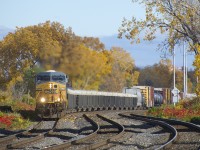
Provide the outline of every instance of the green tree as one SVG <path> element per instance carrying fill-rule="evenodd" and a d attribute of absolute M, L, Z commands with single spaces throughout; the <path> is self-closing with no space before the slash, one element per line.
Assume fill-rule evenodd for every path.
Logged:
<path fill-rule="evenodd" d="M 146 33 L 143 39 L 146 40 L 153 40 L 156 36 L 155 37 L 156 32 L 161 31 L 159 32 L 168 36 L 163 42 L 161 49 L 168 48 L 171 52 L 176 44 L 186 40 L 189 46 L 190 44 L 190 49 L 195 52 L 196 56 L 195 58 L 194 65 L 196 68 L 196 76 L 200 77 L 200 0 L 164 0 L 166 1 L 160 0 L 134 0 L 134 2 L 139 2 L 145 5 L 146 11 L 146 18 L 143 20 L 138 20 L 134 17 L 130 20 L 124 19 L 121 27 L 119 30 L 119 37 L 123 37 L 123 34 L 127 38 L 136 43 L 140 42 L 140 33 L 144 31 Z M 198 84 L 196 89 L 197 95 L 200 95 L 200 84 Z"/>

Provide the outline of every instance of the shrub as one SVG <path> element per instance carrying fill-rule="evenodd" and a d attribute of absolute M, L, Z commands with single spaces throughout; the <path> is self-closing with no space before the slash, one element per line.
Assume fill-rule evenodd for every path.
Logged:
<path fill-rule="evenodd" d="M 192 100 L 183 100 L 176 104 L 176 106 L 170 105 L 162 105 L 162 106 L 157 108 L 153 108 L 148 111 L 148 115 L 152 115 L 157 117 L 170 118 L 177 119 L 185 121 L 191 121 L 192 119 L 197 122 L 198 118 L 200 115 L 200 99 L 198 98 L 196 98 Z"/>
<path fill-rule="evenodd" d="M 35 105 L 36 104 L 35 99 L 28 94 L 24 94 L 22 98 L 22 102 L 26 103 L 30 105 Z"/>
<path fill-rule="evenodd" d="M 199 124 L 200 126 L 200 116 L 196 117 L 193 117 L 191 120 L 192 123 Z"/>
<path fill-rule="evenodd" d="M 12 121 L 15 117 L 12 115 L 5 115 L 5 114 L 1 112 L 0 115 L 0 128 L 7 128 L 11 126 L 12 122 Z"/>
<path fill-rule="evenodd" d="M 3 128 L 11 130 L 15 130 L 24 129 L 28 127 L 29 125 L 30 127 L 31 122 L 28 120 L 23 119 L 21 115 L 16 113 L 6 113 L 0 112 L 0 128 Z"/>
<path fill-rule="evenodd" d="M 10 95 L 12 95 L 8 92 L 2 91 L 0 89 L 0 105 L 2 106 L 7 105 L 11 105 L 12 101 L 10 100 L 12 99 Z"/>
<path fill-rule="evenodd" d="M 14 103 L 13 101 L 12 110 L 16 112 L 16 111 L 25 110 L 34 110 L 35 107 L 23 102 L 16 100 Z"/>

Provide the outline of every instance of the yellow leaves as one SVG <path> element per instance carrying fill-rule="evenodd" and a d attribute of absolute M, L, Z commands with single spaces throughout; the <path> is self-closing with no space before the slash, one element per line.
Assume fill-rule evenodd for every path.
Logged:
<path fill-rule="evenodd" d="M 134 66 L 134 61 L 130 54 L 130 53 L 127 52 L 123 49 L 119 47 L 112 47 L 111 51 L 111 55 L 113 62 L 112 61 L 113 65 L 115 63 L 119 65 L 121 71 L 128 71 L 132 70 L 132 69 Z"/>
<path fill-rule="evenodd" d="M 156 6 L 158 7 L 158 11 L 162 14 L 165 12 L 165 8 L 161 5 Z"/>
<path fill-rule="evenodd" d="M 136 40 L 136 44 L 139 44 L 140 43 L 140 39 L 139 38 Z"/>
<path fill-rule="evenodd" d="M 131 37 L 135 37 L 139 32 L 138 28 L 136 27 L 132 29 L 130 33 Z"/>
<path fill-rule="evenodd" d="M 74 88 L 77 89 L 94 89 L 98 90 L 100 84 L 102 80 L 102 76 L 103 76 L 109 72 L 110 72 L 110 67 L 111 66 L 107 65 L 108 59 L 106 56 L 107 55 L 103 52 L 96 51 L 89 49 L 91 48 L 86 47 L 82 44 L 81 44 L 75 48 L 73 52 L 74 52 L 72 56 L 72 57 L 76 59 L 69 59 L 70 64 L 62 64 L 65 66 L 66 72 L 72 79 L 72 83 Z"/>
<path fill-rule="evenodd" d="M 110 65 L 112 70 L 109 74 L 104 77 L 104 81 L 102 84 L 103 90 L 110 91 L 121 92 L 122 88 L 125 86 L 133 86 L 135 82 L 136 85 L 137 83 L 139 74 L 135 73 L 135 72 L 133 73 L 134 64 L 134 60 L 133 59 L 128 52 L 119 47 L 112 47 L 110 51 L 110 56 L 108 56 Z M 110 84 L 111 83 L 113 84 Z"/>
<path fill-rule="evenodd" d="M 200 78 L 200 45 L 198 44 L 194 45 L 194 46 L 196 49 L 198 53 L 195 57 L 195 62 L 194 60 L 193 64 L 195 67 L 195 76 L 196 76 L 198 80 L 196 88 L 196 93 L 199 98 L 200 96 L 200 86 L 199 82 Z"/>

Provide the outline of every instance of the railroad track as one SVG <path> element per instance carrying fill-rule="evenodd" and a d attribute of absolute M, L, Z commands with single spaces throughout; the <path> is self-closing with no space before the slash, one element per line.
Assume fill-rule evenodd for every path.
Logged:
<path fill-rule="evenodd" d="M 42 123 L 42 121 L 41 121 L 37 123 L 32 129 L 21 132 L 14 134 L 1 138 L 0 139 L 0 150 L 2 150 L 6 149 L 8 145 L 12 143 L 13 141 L 17 139 L 21 136 L 24 136 L 29 135 L 34 132 L 36 131 L 36 129 L 40 127 Z"/>
<path fill-rule="evenodd" d="M 112 141 L 122 136 L 124 132 L 124 127 L 118 123 L 105 117 L 101 115 L 97 114 L 96 116 L 90 117 L 90 120 L 93 120 L 93 124 L 95 124 L 96 128 L 95 132 L 91 134 L 84 138 L 67 143 L 65 143 L 70 145 L 58 145 L 58 149 L 63 149 L 63 148 L 68 149 L 72 149 L 87 150 L 96 149 L 107 144 Z M 47 148 L 50 149 L 57 149 L 56 147 L 51 147 L 53 148 Z M 97 121 L 94 121 L 95 120 Z"/>
<path fill-rule="evenodd" d="M 108 112 L 87 112 L 88 116 L 84 114 L 85 112 L 70 114 L 76 116 L 76 122 L 82 117 L 80 127 L 75 131 L 78 133 L 64 140 L 61 137 L 62 143 L 51 142 L 55 144 L 46 145 L 41 147 L 41 149 L 83 149 L 121 149 L 127 148 L 132 149 L 167 149 L 200 149 L 200 127 L 196 125 L 189 123 L 173 120 L 163 119 L 132 114 L 136 111 L 124 111 L 114 112 L 110 111 Z M 52 129 L 46 130 L 41 133 L 38 129 L 42 123 L 40 122 L 31 130 L 19 133 L 6 137 L 0 139 L 0 150 L 6 149 L 35 148 L 30 145 L 34 145 L 34 141 L 36 143 L 42 139 L 50 140 L 45 137 L 50 137 L 56 135 L 60 130 L 58 127 L 56 130 L 56 122 Z M 131 144 L 121 142 L 129 138 L 127 134 L 132 135 L 133 140 L 137 140 L 137 143 L 133 141 Z M 143 147 L 143 145 L 138 142 L 140 138 L 144 141 L 147 140 L 147 144 Z M 61 130 L 64 132 L 68 130 L 63 125 Z M 123 120 L 127 120 L 128 123 L 124 123 Z M 69 120 L 69 115 L 65 118 Z M 31 147 L 26 147 L 27 143 Z M 124 114 L 115 115 L 118 113 L 122 113 Z M 158 142 L 155 142 L 155 139 L 158 139 Z M 121 118 L 121 121 L 115 119 L 118 119 Z M 98 114 L 102 113 L 104 116 Z M 163 138 L 165 140 L 159 140 Z M 94 113 L 98 113 L 97 115 Z M 106 117 L 104 117 L 106 113 Z M 132 122 L 132 120 L 136 120 Z"/>
<path fill-rule="evenodd" d="M 112 141 L 122 136 L 124 132 L 124 127 L 118 123 L 103 116 L 98 114 L 96 115 L 99 119 L 96 118 L 97 121 L 95 121 L 90 117 L 84 114 L 83 116 L 92 124 L 94 132 L 82 138 L 68 142 L 63 143 L 63 144 L 51 146 L 52 147 L 45 148 L 45 150 L 52 150 L 71 149 L 85 149 L 89 150 L 92 149 L 96 149 L 107 144 Z M 101 122 L 101 125 L 98 124 Z M 115 130 L 112 129 L 115 128 Z M 96 122 L 98 121 L 99 123 Z M 94 119 L 94 116 L 93 117 Z"/>
<path fill-rule="evenodd" d="M 56 120 L 55 122 L 54 120 L 54 124 L 52 128 L 53 129 L 47 129 L 39 130 L 39 129 L 44 123 L 44 121 L 40 121 L 37 125 L 35 125 L 33 129 L 16 134 L 8 136 L 4 138 L 0 139 L 0 146 L 1 144 L 0 150 L 11 149 L 17 149 L 27 147 L 25 146 L 34 142 L 39 141 L 44 138 L 44 137 L 52 132 L 55 128 L 58 122 L 58 120 Z"/>
<path fill-rule="evenodd" d="M 85 114 L 83 114 L 83 117 L 92 125 L 93 131 L 92 133 L 86 136 L 85 137 L 70 141 L 71 142 L 65 142 L 62 144 L 61 144 L 50 146 L 46 148 L 43 149 L 47 150 L 57 150 L 64 149 L 68 149 L 74 145 L 76 145 L 80 144 L 80 143 L 90 139 L 96 136 L 96 135 L 99 130 L 99 125 L 89 117 Z"/>
<path fill-rule="evenodd" d="M 138 116 L 136 117 L 131 115 L 127 115 L 127 113 L 123 114 L 118 114 L 120 117 L 130 119 L 138 120 L 143 122 L 143 124 L 133 125 L 135 124 L 125 125 L 124 124 L 126 134 L 129 134 L 129 138 L 131 134 L 131 137 L 136 136 L 133 138 L 139 138 L 139 135 L 144 136 L 143 134 L 144 132 L 145 136 L 149 135 L 149 139 L 151 137 L 150 135 L 158 137 L 161 139 L 164 137 L 166 137 L 161 141 L 165 141 L 162 143 L 159 142 L 155 145 L 150 144 L 149 146 L 145 147 L 139 145 L 134 142 L 132 144 L 128 143 L 123 143 L 123 139 L 119 142 L 115 141 L 113 144 L 114 147 L 114 145 L 127 146 L 129 145 L 129 148 L 133 148 L 136 146 L 143 149 L 145 148 L 156 149 L 164 149 L 169 148 L 172 144 L 177 138 L 177 133 L 176 129 L 172 126 L 166 123 L 161 121 L 144 118 Z M 152 129 L 156 127 L 158 129 Z M 137 133 L 135 134 L 133 136 L 133 133 Z M 124 139 L 126 136 L 125 134 Z M 125 147 L 120 147 L 123 148 Z M 167 137 L 167 141 L 166 139 Z M 145 142 L 144 140 L 143 142 Z M 125 148 L 127 148 L 126 146 Z M 152 130 L 154 131 L 151 131 Z"/>
<path fill-rule="evenodd" d="M 169 149 L 175 150 L 190 149 L 199 150 L 200 148 L 200 126 L 193 124 L 194 123 L 185 122 L 177 120 L 167 119 L 151 117 L 135 115 L 136 114 L 132 114 L 130 115 L 134 117 L 149 118 L 155 120 L 157 120 L 165 122 L 171 125 L 175 128 L 176 128 L 178 134 L 177 139 L 171 146 Z"/>

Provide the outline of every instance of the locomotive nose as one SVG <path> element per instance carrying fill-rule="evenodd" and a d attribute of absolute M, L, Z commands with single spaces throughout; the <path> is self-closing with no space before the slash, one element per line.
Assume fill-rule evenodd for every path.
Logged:
<path fill-rule="evenodd" d="M 49 88 L 52 89 L 57 89 L 57 84 L 49 83 Z"/>

